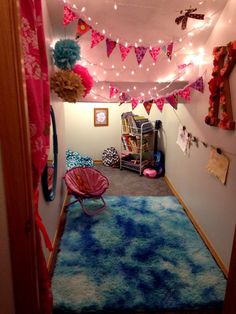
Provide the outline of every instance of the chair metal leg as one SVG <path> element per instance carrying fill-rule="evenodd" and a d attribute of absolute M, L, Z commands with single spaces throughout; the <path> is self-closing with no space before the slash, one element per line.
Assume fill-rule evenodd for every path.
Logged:
<path fill-rule="evenodd" d="M 84 205 L 83 200 L 84 199 L 78 199 L 78 201 L 79 201 L 84 212 L 86 214 L 89 216 L 94 216 L 98 214 L 104 210 L 105 210 L 106 206 L 106 204 L 102 196 L 97 198 L 97 199 L 101 199 L 103 204 L 102 206 L 97 209 L 98 210 L 92 211 L 88 210 L 88 208 Z"/>

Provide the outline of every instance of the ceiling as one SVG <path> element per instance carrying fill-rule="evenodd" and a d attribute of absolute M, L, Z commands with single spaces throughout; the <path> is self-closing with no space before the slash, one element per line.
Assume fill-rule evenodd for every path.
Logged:
<path fill-rule="evenodd" d="M 184 0 L 101 0 L 66 0 L 66 5 L 96 31 L 102 33 L 108 38 L 123 44 L 127 43 L 133 46 L 156 47 L 161 47 L 161 51 L 155 63 L 147 51 L 139 67 L 136 58 L 133 47 L 126 59 L 122 62 L 118 44 L 108 59 L 107 55 L 106 40 L 101 41 L 95 48 L 90 48 L 91 42 L 91 30 L 79 38 L 78 42 L 81 48 L 81 59 L 79 63 L 86 66 L 95 81 L 92 93 L 85 100 L 92 101 L 109 101 L 109 84 L 116 86 L 121 90 L 127 91 L 132 96 L 136 96 L 142 93 L 145 99 L 153 97 L 153 92 L 157 95 L 165 94 L 181 87 L 194 80 L 201 74 L 198 65 L 210 59 L 204 52 L 204 46 L 227 1 L 228 0 L 194 0 L 190 1 Z M 54 36 L 54 41 L 65 38 L 75 38 L 77 20 L 63 27 L 63 8 L 64 2 L 59 0 L 47 0 L 48 9 Z M 205 15 L 204 21 L 188 17 L 186 30 L 181 30 L 181 24 L 177 25 L 175 20 L 182 10 L 191 8 L 197 8 L 196 13 Z M 162 49 L 172 41 L 174 42 L 172 57 L 170 61 Z M 192 63 L 180 72 L 177 66 Z"/>

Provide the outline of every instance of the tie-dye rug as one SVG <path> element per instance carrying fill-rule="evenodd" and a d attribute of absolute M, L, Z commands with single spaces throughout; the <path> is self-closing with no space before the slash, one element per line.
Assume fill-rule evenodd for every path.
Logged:
<path fill-rule="evenodd" d="M 104 313 L 112 311 L 121 312 L 195 309 L 217 308 L 221 307 L 223 303 L 226 280 L 206 247 L 175 197 L 171 196 L 164 197 L 122 196 L 105 196 L 108 207 L 106 211 L 95 217 L 86 217 L 78 204 L 69 208 L 64 232 L 61 241 L 52 283 L 54 299 L 54 313 L 80 313 L 95 312 Z"/>

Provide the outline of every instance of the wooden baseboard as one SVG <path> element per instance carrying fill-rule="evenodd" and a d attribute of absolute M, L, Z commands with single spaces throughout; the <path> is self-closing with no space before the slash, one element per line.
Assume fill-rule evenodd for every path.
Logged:
<path fill-rule="evenodd" d="M 186 213 L 189 218 L 197 231 L 205 244 L 208 248 L 215 260 L 219 267 L 220 267 L 226 278 L 228 278 L 228 270 L 224 264 L 222 260 L 219 256 L 211 243 L 208 239 L 205 233 L 200 226 L 194 217 L 191 211 L 184 202 L 169 179 L 165 176 L 164 178 L 167 184 L 182 206 Z"/>
<path fill-rule="evenodd" d="M 59 242 L 61 237 L 63 233 L 66 215 L 65 206 L 67 204 L 68 196 L 68 192 L 66 192 L 62 206 L 60 213 L 59 219 L 56 232 L 53 240 L 52 247 L 53 245 L 53 250 L 50 254 L 47 262 L 47 266 L 50 277 L 52 277 L 57 254 L 58 250 Z"/>

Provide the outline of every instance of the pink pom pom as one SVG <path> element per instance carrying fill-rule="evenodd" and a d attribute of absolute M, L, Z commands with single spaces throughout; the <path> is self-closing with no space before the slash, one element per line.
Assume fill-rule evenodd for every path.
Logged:
<path fill-rule="evenodd" d="M 78 64 L 76 64 L 73 68 L 73 72 L 77 74 L 81 77 L 82 83 L 84 85 L 84 89 L 85 88 L 83 97 L 85 97 L 90 91 L 93 85 L 93 79 L 91 75 L 89 73 L 86 67 L 84 67 Z"/>

